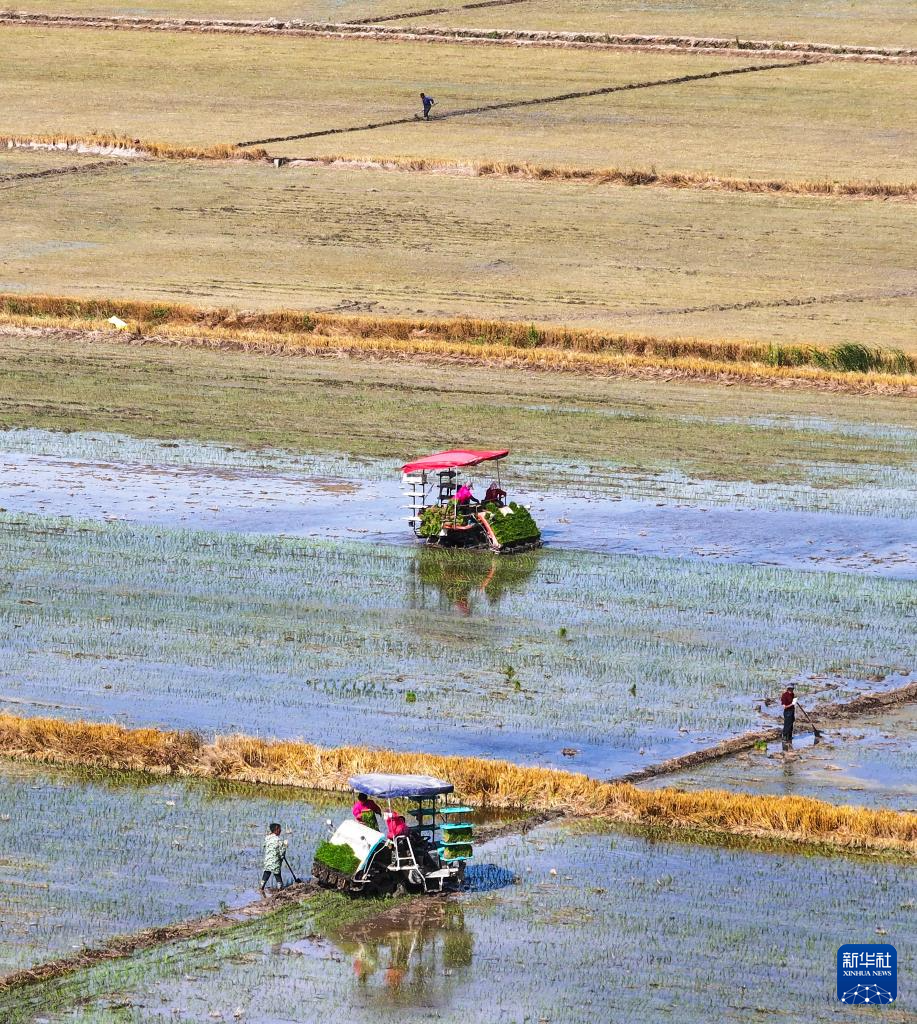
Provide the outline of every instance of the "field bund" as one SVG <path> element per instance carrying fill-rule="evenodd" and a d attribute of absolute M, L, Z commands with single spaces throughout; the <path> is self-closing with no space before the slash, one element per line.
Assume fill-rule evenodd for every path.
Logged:
<path fill-rule="evenodd" d="M 609 821 L 726 835 L 766 837 L 801 843 L 821 843 L 841 849 L 917 854 L 917 814 L 855 807 L 838 807 L 808 798 L 754 796 L 711 790 L 693 793 L 662 789 L 643 791 L 625 783 L 598 783 L 582 775 L 546 769 L 525 768 L 505 762 L 391 752 L 351 747 L 329 749 L 310 744 L 261 740 L 244 736 L 220 736 L 207 743 L 195 734 L 152 730 L 126 730 L 120 726 L 0 715 L 0 754 L 32 761 L 138 770 L 343 791 L 350 776 L 368 771 L 428 774 L 451 779 L 460 797 L 491 807 L 563 810 L 565 814 L 598 815 Z"/>
<path fill-rule="evenodd" d="M 452 1022 L 709 1021 L 712 1007 L 737 1024 L 773 1015 L 825 1024 L 837 1019 L 833 963 L 840 942 L 890 942 L 901 951 L 901 993 L 913 991 L 914 900 L 908 887 L 917 857 L 914 606 L 917 353 L 917 17 L 908 0 L 676 0 L 493 0 L 426 9 L 410 0 L 220 0 L 155 0 L 142 13 L 122 0 L 60 0 L 53 12 L 0 13 L 0 204 L 0 883 L 0 1019 L 5 1024 L 149 1024 L 165 1020 L 386 1024 L 420 1014 Z M 348 777 L 359 771 L 436 773 L 475 806 L 475 848 L 462 891 L 443 899 L 348 900 L 305 880 L 268 899 L 256 893 L 265 824 L 282 821 L 295 875 L 306 876 L 325 819 L 349 818 Z M 539 521 L 545 548 L 509 558 L 414 545 L 398 490 L 402 463 L 451 445 L 512 448 L 501 482 Z M 792 682 L 802 704 L 793 744 L 780 744 L 780 692 Z M 419 89 L 436 98 L 430 121 L 419 115 Z M 472 479 L 482 494 L 493 464 Z"/>
<path fill-rule="evenodd" d="M 297 311 L 302 315 L 365 313 L 378 320 L 374 330 L 340 324 L 337 339 L 318 332 L 280 338 L 271 330 L 206 334 L 195 324 L 174 324 L 172 341 L 270 351 L 347 353 L 359 356 L 515 363 L 522 368 L 610 373 L 630 371 L 804 381 L 841 385 L 830 358 L 824 368 L 798 354 L 781 361 L 777 349 L 844 346 L 881 337 L 881 348 L 916 353 L 910 313 L 917 302 L 915 204 L 816 196 L 778 196 L 683 189 L 603 189 L 571 181 L 538 181 L 425 174 L 384 174 L 356 169 L 276 168 L 260 163 L 141 160 L 103 167 L 94 172 L 20 180 L 9 187 L 24 199 L 9 208 L 7 253 L 0 291 L 23 298 L 35 292 L 102 300 L 107 306 L 134 299 L 169 308 L 189 303 L 213 310 Z M 622 339 L 604 350 L 583 338 L 582 346 L 505 344 L 493 322 L 514 321 L 523 334 L 532 324 L 549 339 L 567 329 Z M 454 318 L 481 322 L 481 332 L 441 340 L 436 324 Z M 397 320 L 422 322 L 409 328 L 433 334 L 398 338 Z M 873 387 L 902 390 L 908 381 L 877 379 Z M 907 370 L 903 364 L 887 363 L 872 368 L 893 375 Z M 139 188 L 148 200 L 139 207 L 123 199 Z M 666 223 L 651 231 L 661 201 L 666 205 Z M 48 217 L 57 217 L 55 239 L 46 239 Z"/>

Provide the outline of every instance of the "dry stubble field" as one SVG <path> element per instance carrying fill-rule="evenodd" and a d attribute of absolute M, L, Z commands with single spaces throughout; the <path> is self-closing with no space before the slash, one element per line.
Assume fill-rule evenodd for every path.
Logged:
<path fill-rule="evenodd" d="M 22 12 L 70 16 L 107 16 L 238 20 L 294 19 L 307 22 L 339 23 L 409 13 L 433 6 L 412 0 L 298 0 L 153 0 L 140 6 L 135 3 L 104 0 L 56 0 L 52 5 L 41 0 L 19 0 L 14 9 Z"/>
<path fill-rule="evenodd" d="M 912 67 L 851 64 L 769 67 L 801 59 L 790 55 L 780 60 L 661 54 L 471 46 L 434 43 L 134 32 L 7 27 L 1 30 L 8 47 L 0 80 L 0 133 L 107 132 L 183 144 L 237 143 L 346 129 L 344 133 L 270 143 L 272 154 L 301 156 L 332 154 L 517 161 L 599 168 L 617 166 L 783 179 L 912 181 L 917 179 L 917 78 Z M 597 96 L 453 116 L 459 111 L 577 92 L 731 70 L 740 74 Z M 434 95 L 441 120 L 365 130 L 360 127 L 414 115 L 421 87 Z"/>
<path fill-rule="evenodd" d="M 641 53 L 620 55 L 587 51 L 499 49 L 471 46 L 281 37 L 245 36 L 9 27 L 0 29 L 8 48 L 0 81 L 1 130 L 6 132 L 107 131 L 181 143 L 232 143 L 256 138 L 355 126 L 411 115 L 419 109 L 418 91 L 426 87 L 446 110 L 715 70 L 726 67 L 719 58 L 663 57 Z"/>
<path fill-rule="evenodd" d="M 575 183 L 543 182 L 249 164 L 138 161 L 74 175 L 1 183 L 0 195 L 10 208 L 3 242 L 0 290 L 190 300 L 199 304 L 332 310 L 365 309 L 380 315 L 469 316 L 599 326 L 627 331 L 823 342 L 870 341 L 917 351 L 911 328 L 917 290 L 917 211 L 913 204 L 676 190 L 597 188 Z"/>
<path fill-rule="evenodd" d="M 671 171 L 711 172 L 718 175 L 799 180 L 862 180 L 909 181 L 917 178 L 917 77 L 914 68 L 871 65 L 818 64 L 800 67 L 783 68 L 553 104 L 490 112 L 427 125 L 409 125 L 270 145 L 271 152 L 291 154 L 400 155 L 475 160 L 510 160 L 589 167 L 637 167 Z M 647 78 L 663 78 L 681 73 L 677 66 L 683 57 L 656 57 Z M 719 58 L 717 68 L 742 66 L 741 59 Z M 632 55 L 604 54 L 611 68 L 619 58 L 629 63 Z M 702 57 L 698 59 L 697 74 L 706 69 Z"/>
<path fill-rule="evenodd" d="M 152 0 L 141 7 L 123 0 L 55 0 L 52 13 L 70 15 L 133 16 L 236 19 L 297 19 L 308 22 L 339 22 L 406 15 L 397 24 L 458 27 L 547 30 L 577 32 L 779 40 L 896 47 L 917 47 L 917 15 L 910 0 L 670 0 L 664 4 L 651 0 L 566 0 L 561 4 L 547 0 L 531 0 L 486 8 L 470 8 L 453 0 L 432 3 L 421 0 L 309 0 L 300 4 L 284 0 Z M 15 9 L 46 14 L 50 8 L 39 0 L 20 0 Z M 413 13 L 442 7 L 440 13 L 424 15 Z"/>
<path fill-rule="evenodd" d="M 451 8 L 445 13 L 407 19 L 400 23 L 430 26 L 501 28 L 645 35 L 712 37 L 747 40 L 771 40 L 899 47 L 917 46 L 917 14 L 910 0 L 669 0 L 663 4 L 654 0 L 566 0 L 562 5 L 548 0 L 528 0 L 522 4 L 470 10 L 457 4 L 434 5 Z M 67 8 L 111 11 L 126 8 L 96 0 L 64 0 Z"/>

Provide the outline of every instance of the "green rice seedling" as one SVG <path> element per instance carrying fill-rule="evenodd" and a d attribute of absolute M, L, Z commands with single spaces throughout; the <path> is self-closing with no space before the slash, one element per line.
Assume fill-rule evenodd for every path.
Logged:
<path fill-rule="evenodd" d="M 472 855 L 472 845 L 469 843 L 456 843 L 444 846 L 444 857 L 449 860 L 462 858 L 469 859 Z"/>
<path fill-rule="evenodd" d="M 494 1020 L 549 1020 L 594 1024 L 597 999 L 616 1020 L 657 1020 L 676 1007 L 680 1022 L 702 1024 L 710 1019 L 710 1004 L 734 1005 L 737 991 L 754 1016 L 780 1013 L 788 1000 L 812 1024 L 836 1021 L 830 984 L 837 947 L 845 941 L 875 942 L 879 928 L 899 949 L 914 939 L 913 913 L 902 896 L 910 880 L 908 866 L 679 845 L 622 834 L 542 828 L 478 848 L 481 867 L 469 869 L 472 891 L 442 905 L 403 903 L 367 919 L 365 904 L 327 901 L 320 910 L 301 908 L 215 938 L 147 952 L 127 963 L 98 967 L 70 979 L 14 994 L 15 1004 L 0 1002 L 13 1024 L 23 1024 L 48 1008 L 81 1024 L 102 1020 L 113 997 L 195 1020 L 240 1015 L 313 1020 L 331 1004 L 357 1024 L 366 1024 L 427 1011 L 433 1002 L 442 1018 L 486 1024 Z M 809 899 L 774 900 L 788 877 Z M 475 880 L 503 879 L 503 886 L 475 892 Z M 902 960 L 899 985 L 912 984 L 913 966 Z"/>
<path fill-rule="evenodd" d="M 484 513 L 491 528 L 500 545 L 505 546 L 540 540 L 541 533 L 529 510 L 522 505 L 511 501 L 507 506 L 502 508 L 492 504 Z"/>
<path fill-rule="evenodd" d="M 278 787 L 268 792 L 245 784 L 197 779 L 165 780 L 142 774 L 79 769 L 63 770 L 0 761 L 0 883 L 7 895 L 0 907 L 0 973 L 39 962 L 113 936 L 216 911 L 222 902 L 233 905 L 254 897 L 261 871 L 261 844 L 270 820 L 280 821 L 290 842 L 290 860 L 302 866 L 329 813 L 338 814 L 345 804 L 339 796 Z"/>
<path fill-rule="evenodd" d="M 9 584 L 0 594 L 6 698 L 56 703 L 105 719 L 119 713 L 130 723 L 314 738 L 330 744 L 353 743 L 476 754 L 496 736 L 511 737 L 515 756 L 525 762 L 541 751 L 577 746 L 585 769 L 614 774 L 762 724 L 757 706 L 788 678 L 821 674 L 801 691 L 806 700 L 854 694 L 909 660 L 912 589 L 908 581 L 828 573 L 801 573 L 774 568 L 542 550 L 495 602 L 477 602 L 467 610 L 429 602 L 417 586 L 417 549 L 86 523 L 0 514 L 0 567 Z M 515 679 L 525 682 L 526 701 L 490 700 L 490 694 L 511 688 Z M 416 696 L 409 715 L 403 715 L 408 691 Z M 568 637 L 557 636 L 557 621 L 567 623 Z M 443 720 L 463 726 L 443 735 Z M 639 710 L 628 691 L 639 691 Z"/>
<path fill-rule="evenodd" d="M 342 844 L 336 844 L 323 840 L 318 843 L 314 856 L 315 860 L 344 874 L 351 875 L 355 872 L 360 862 L 349 846 Z"/>

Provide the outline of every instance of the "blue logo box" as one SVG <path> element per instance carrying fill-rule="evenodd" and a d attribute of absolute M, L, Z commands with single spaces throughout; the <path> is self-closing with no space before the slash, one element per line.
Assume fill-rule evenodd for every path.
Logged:
<path fill-rule="evenodd" d="M 871 944 L 849 943 L 841 946 L 837 952 L 837 999 L 846 1004 L 887 1004 L 897 999 L 897 951 L 891 944 Z"/>

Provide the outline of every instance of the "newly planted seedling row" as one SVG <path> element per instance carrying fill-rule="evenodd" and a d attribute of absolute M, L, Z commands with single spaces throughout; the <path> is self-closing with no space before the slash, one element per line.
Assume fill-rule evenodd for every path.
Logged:
<path fill-rule="evenodd" d="M 7 516 L 0 531 L 0 553 L 10 585 L 0 596 L 5 642 L 4 692 L 28 712 L 31 700 L 59 706 L 66 716 L 287 736 L 337 743 L 490 754 L 526 761 L 565 762 L 560 748 L 576 747 L 584 767 L 610 773 L 706 744 L 717 737 L 776 720 L 761 713 L 761 703 L 791 677 L 803 677 L 801 695 L 836 700 L 905 667 L 913 651 L 907 627 L 911 585 L 901 581 L 775 569 L 545 551 L 517 565 L 518 573 L 491 575 L 492 561 L 456 560 L 416 549 L 109 525 Z"/>

